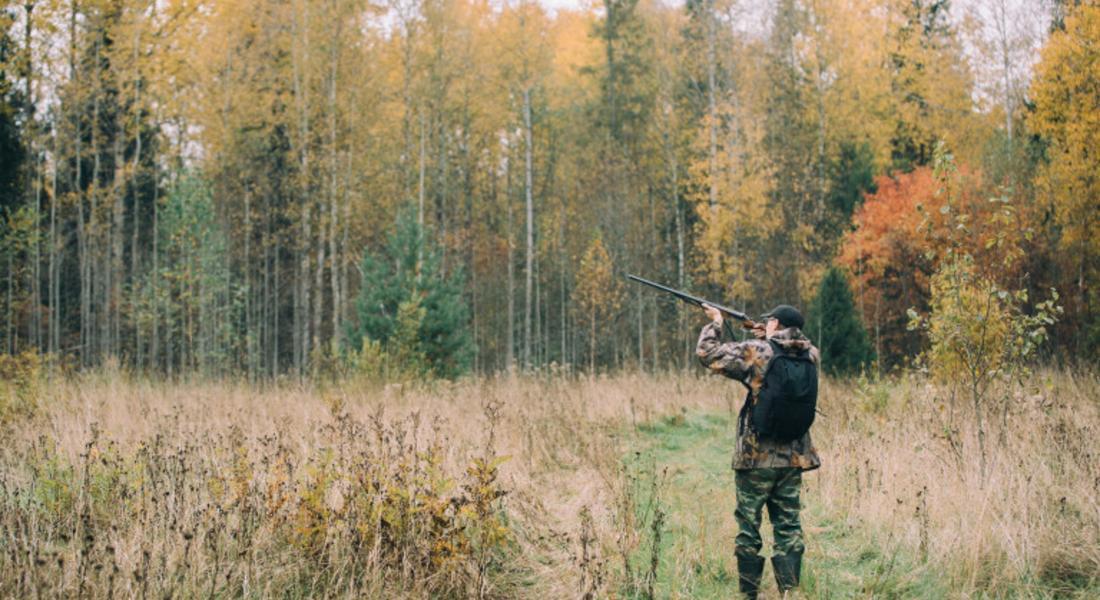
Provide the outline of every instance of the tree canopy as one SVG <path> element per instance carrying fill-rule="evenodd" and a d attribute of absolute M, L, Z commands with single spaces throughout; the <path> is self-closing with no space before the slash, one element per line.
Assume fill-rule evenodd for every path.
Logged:
<path fill-rule="evenodd" d="M 943 194 L 930 171 L 936 146 L 943 142 L 961 173 L 958 210 L 974 225 L 968 249 L 981 276 L 1007 289 L 1061 290 L 1068 308 L 1050 338 L 1086 357 L 1097 352 L 1096 246 L 1097 9 L 1088 3 L 1059 5 L 1036 28 L 1004 27 L 989 14 L 943 0 L 691 1 L 613 0 L 575 10 L 480 0 L 335 1 L 39 0 L 7 7 L 0 22 L 0 187 L 10 218 L 4 231 L 2 339 L 8 352 L 37 351 L 92 367 L 117 358 L 136 370 L 178 371 L 218 364 L 217 372 L 305 376 L 360 349 L 359 335 L 383 342 L 423 311 L 422 352 L 440 373 L 567 365 L 588 369 L 689 365 L 694 312 L 620 283 L 626 271 L 683 286 L 754 314 L 783 301 L 808 309 L 820 290 L 838 294 L 833 266 L 848 272 L 856 312 L 883 367 L 900 365 L 929 341 L 906 327 L 908 309 L 927 310 L 944 240 Z M 203 226 L 223 237 L 195 251 L 220 253 L 189 298 L 180 297 L 179 215 L 201 216 Z M 422 236 L 412 268 L 410 222 Z M 204 332 L 183 350 L 179 332 Z M 193 198 L 196 212 L 179 212 L 181 198 Z"/>

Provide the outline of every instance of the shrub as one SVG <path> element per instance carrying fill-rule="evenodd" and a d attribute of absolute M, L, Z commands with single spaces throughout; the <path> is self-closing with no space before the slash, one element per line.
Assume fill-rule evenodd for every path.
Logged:
<path fill-rule="evenodd" d="M 936 150 L 936 173 L 941 185 L 940 192 L 948 195 L 940 212 L 954 221 L 947 231 L 951 232 L 938 267 L 930 281 L 930 314 L 924 318 L 910 308 L 910 328 L 924 330 L 930 340 L 924 358 L 933 375 L 950 389 L 952 399 L 960 391 L 969 398 L 976 420 L 982 476 L 986 473 L 986 439 L 991 385 L 998 380 L 1007 382 L 1026 373 L 1027 365 L 1037 347 L 1047 339 L 1047 330 L 1061 312 L 1056 291 L 1052 289 L 1050 299 L 1037 303 L 1028 310 L 1027 290 L 1012 291 L 1004 289 L 989 277 L 980 273 L 961 239 L 969 235 L 969 219 L 955 210 L 953 193 L 956 174 L 951 157 L 940 144 Z M 990 239 L 990 247 L 1001 243 L 1000 238 Z M 1001 410 L 1007 410 L 1007 398 L 1002 398 Z M 1013 258 L 1012 251 L 1006 251 L 1006 261 Z"/>
<path fill-rule="evenodd" d="M 38 410 L 42 391 L 41 387 L 44 371 L 41 356 L 32 351 L 25 351 L 16 355 L 0 354 L 0 424 L 6 424 L 18 419 L 33 416 Z"/>

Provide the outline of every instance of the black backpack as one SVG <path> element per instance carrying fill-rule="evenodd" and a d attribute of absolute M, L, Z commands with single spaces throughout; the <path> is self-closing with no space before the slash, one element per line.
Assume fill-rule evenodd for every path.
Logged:
<path fill-rule="evenodd" d="M 760 436 L 780 441 L 789 441 L 798 439 L 806 433 L 814 422 L 818 387 L 817 367 L 813 361 L 808 350 L 796 355 L 787 354 L 776 342 L 769 340 L 773 350 L 773 355 L 766 365 L 762 384 L 757 401 L 752 410 L 752 426 Z"/>

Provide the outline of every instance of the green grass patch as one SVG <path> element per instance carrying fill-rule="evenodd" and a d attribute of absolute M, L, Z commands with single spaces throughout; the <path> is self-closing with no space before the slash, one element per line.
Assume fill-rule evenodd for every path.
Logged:
<path fill-rule="evenodd" d="M 737 569 L 733 552 L 736 533 L 734 474 L 730 467 L 735 438 L 734 426 L 728 416 L 712 414 L 681 414 L 637 427 L 634 448 L 624 460 L 635 481 L 636 521 L 642 541 L 631 558 L 633 586 L 623 592 L 626 597 L 647 598 L 651 589 L 655 598 L 737 598 Z M 803 522 L 819 532 L 807 537 L 807 551 L 803 571 L 802 596 L 812 598 L 890 597 L 943 597 L 950 592 L 939 584 L 936 574 L 921 568 L 914 557 L 902 552 L 900 545 L 877 539 L 864 529 L 847 524 L 842 516 L 825 514 L 813 498 L 804 496 Z M 763 597 L 775 597 L 776 590 L 770 563 L 763 580 Z M 653 526 L 658 509 L 663 514 L 655 572 L 652 568 L 656 533 Z M 765 555 L 770 555 L 771 529 L 766 516 L 764 520 Z"/>

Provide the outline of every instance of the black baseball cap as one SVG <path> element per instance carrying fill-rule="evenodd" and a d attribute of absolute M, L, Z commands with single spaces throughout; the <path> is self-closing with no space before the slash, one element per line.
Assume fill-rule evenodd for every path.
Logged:
<path fill-rule="evenodd" d="M 772 318 L 778 319 L 781 326 L 802 328 L 804 325 L 804 319 L 801 313 L 795 308 L 789 305 L 781 304 L 762 316 L 763 321 Z"/>

